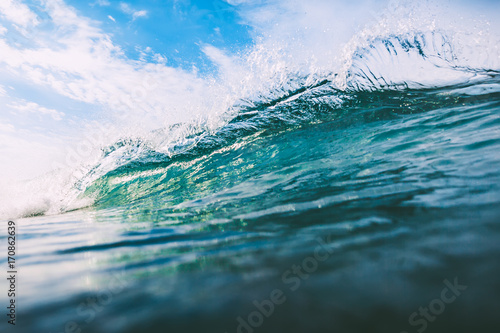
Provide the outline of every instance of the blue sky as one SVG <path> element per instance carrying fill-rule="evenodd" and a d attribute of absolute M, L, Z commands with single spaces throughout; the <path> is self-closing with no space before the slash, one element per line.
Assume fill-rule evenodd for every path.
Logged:
<path fill-rule="evenodd" d="M 201 45 L 208 44 L 234 52 L 242 51 L 247 45 L 252 43 L 250 26 L 244 24 L 235 7 L 223 0 L 169 0 L 133 1 L 99 0 L 88 3 L 75 0 L 68 0 L 68 4 L 75 7 L 82 14 L 101 22 L 103 30 L 111 33 L 115 42 L 123 48 L 129 58 L 150 60 L 154 61 L 155 54 L 162 56 L 171 66 L 178 66 L 188 69 L 194 65 L 203 71 L 208 71 L 213 68 L 201 49 Z"/>

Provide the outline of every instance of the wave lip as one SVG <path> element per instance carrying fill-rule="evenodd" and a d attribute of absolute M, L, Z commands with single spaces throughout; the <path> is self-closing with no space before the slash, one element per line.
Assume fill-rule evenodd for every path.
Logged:
<path fill-rule="evenodd" d="M 460 57 L 460 52 L 445 32 L 430 31 L 409 33 L 402 35 L 392 35 L 383 38 L 379 37 L 372 40 L 368 46 L 363 46 L 356 49 L 342 74 L 339 85 L 350 91 L 371 91 L 391 89 L 428 89 L 465 84 L 473 81 L 478 82 L 500 74 L 500 69 L 487 67 L 486 63 L 474 68 L 474 63 Z M 483 51 L 479 47 L 478 52 Z"/>

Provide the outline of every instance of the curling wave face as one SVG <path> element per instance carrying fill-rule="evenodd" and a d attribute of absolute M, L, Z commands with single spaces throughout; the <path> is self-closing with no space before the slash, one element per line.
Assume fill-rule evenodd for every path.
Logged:
<path fill-rule="evenodd" d="M 468 67 L 458 59 L 448 38 L 440 33 L 434 32 L 373 39 L 369 45 L 354 51 L 347 70 L 341 73 L 299 77 L 292 73 L 281 86 L 266 98 L 261 95 L 257 100 L 242 99 L 233 107 L 224 124 L 212 131 L 189 124 L 179 124 L 166 128 L 155 130 L 148 138 L 124 139 L 105 149 L 101 161 L 77 183 L 78 188 L 98 204 L 128 204 L 132 202 L 150 201 L 152 196 L 159 196 L 159 200 L 171 205 L 161 197 L 175 195 L 181 201 L 200 196 L 200 187 L 210 190 L 206 184 L 193 183 L 192 167 L 201 173 L 208 172 L 213 165 L 231 165 L 233 161 L 219 157 L 224 152 L 242 148 L 256 141 L 267 140 L 267 136 L 278 136 L 307 127 L 330 124 L 332 131 L 349 123 L 353 129 L 380 125 L 380 120 L 385 119 L 384 129 L 403 116 L 412 117 L 422 117 L 424 123 L 428 112 L 443 109 L 455 110 L 461 106 L 469 104 L 473 105 L 479 101 L 494 101 L 500 91 L 500 73 L 497 69 Z M 256 167 L 265 162 L 262 157 L 248 156 L 243 164 L 230 172 L 236 174 L 252 165 Z M 171 131 L 185 131 L 180 140 L 171 140 Z M 332 159 L 346 159 L 346 156 L 331 156 Z M 170 186 L 180 181 L 187 186 Z M 275 162 L 292 166 L 291 161 Z M 407 125 L 410 132 L 416 124 L 412 123 Z M 220 176 L 213 176 L 217 183 L 222 180 Z M 282 149 L 286 151 L 288 147 L 285 140 Z M 206 159 L 214 161 L 205 166 Z M 425 129 L 417 126 L 415 132 Z M 241 178 L 233 182 L 241 182 L 245 178 Z"/>

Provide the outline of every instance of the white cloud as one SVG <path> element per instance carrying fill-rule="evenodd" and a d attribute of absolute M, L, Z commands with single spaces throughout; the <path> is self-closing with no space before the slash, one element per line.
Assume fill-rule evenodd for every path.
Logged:
<path fill-rule="evenodd" d="M 62 119 L 65 115 L 65 114 L 54 109 L 50 109 L 42 106 L 34 102 L 23 101 L 7 105 L 12 109 L 16 110 L 20 112 L 29 112 L 41 115 L 46 115 L 51 116 L 54 120 L 58 121 Z"/>
<path fill-rule="evenodd" d="M 113 20 L 111 21 L 116 22 L 115 18 L 114 18 L 110 15 L 108 15 L 108 19 Z"/>
<path fill-rule="evenodd" d="M 2 0 L 0 3 L 0 13 L 3 17 L 9 21 L 26 29 L 29 26 L 38 24 L 37 15 L 31 11 L 29 7 L 19 1 L 15 0 Z"/>
<path fill-rule="evenodd" d="M 231 5 L 235 6 L 247 3 L 251 3 L 251 1 L 249 0 L 226 0 L 227 3 Z"/>
<path fill-rule="evenodd" d="M 225 80 L 235 80 L 235 82 L 241 79 L 244 74 L 244 70 L 240 65 L 240 59 L 227 55 L 224 51 L 217 48 L 211 45 L 206 45 L 201 49 L 207 57 L 214 63 L 218 66 L 220 72 Z"/>
<path fill-rule="evenodd" d="M 95 2 L 90 5 L 93 6 L 98 5 L 101 6 L 110 6 L 110 2 L 107 0 L 96 0 Z"/>
<path fill-rule="evenodd" d="M 12 133 L 16 131 L 15 127 L 12 124 L 6 123 L 1 122 L 0 125 L 0 133 Z"/>
<path fill-rule="evenodd" d="M 149 13 L 145 10 L 136 10 L 132 8 L 129 4 L 122 2 L 120 4 L 120 10 L 124 13 L 132 16 L 133 20 L 134 20 L 140 17 L 146 17 L 148 14 Z"/>
<path fill-rule="evenodd" d="M 164 56 L 160 54 L 156 53 L 155 53 L 152 58 L 153 58 L 153 59 L 156 63 L 165 64 L 167 63 L 168 59 Z"/>
<path fill-rule="evenodd" d="M 163 55 L 158 53 L 155 53 L 153 49 L 150 47 L 142 48 L 138 46 L 136 46 L 136 50 L 139 54 L 139 59 L 144 62 L 152 62 L 165 65 L 168 59 Z"/>
<path fill-rule="evenodd" d="M 133 12 L 133 11 L 129 4 L 122 2 L 120 4 L 120 8 L 124 13 L 128 14 L 132 14 Z"/>
<path fill-rule="evenodd" d="M 135 11 L 133 14 L 133 19 L 135 19 L 139 17 L 146 17 L 148 13 L 146 10 L 141 10 L 139 11 Z"/>

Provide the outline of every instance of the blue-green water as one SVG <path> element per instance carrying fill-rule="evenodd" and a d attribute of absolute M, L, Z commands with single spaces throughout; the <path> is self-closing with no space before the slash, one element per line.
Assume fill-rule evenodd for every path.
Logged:
<path fill-rule="evenodd" d="M 410 325 L 408 317 L 441 296 L 445 279 L 468 287 L 427 326 L 426 332 L 496 332 L 498 325 L 500 207 L 500 101 L 498 76 L 489 80 L 461 86 L 437 89 L 355 93 L 344 97 L 349 101 L 339 106 L 305 96 L 278 107 L 261 106 L 259 112 L 236 118 L 219 132 L 203 137 L 198 143 L 172 158 L 153 155 L 115 170 L 94 183 L 85 194 L 97 197 L 94 206 L 57 216 L 20 219 L 19 329 L 28 332 L 63 332 L 66 328 L 91 332 L 236 332 L 240 324 L 238 317 L 256 324 L 255 332 L 415 332 L 425 324 Z M 258 315 L 248 318 L 257 309 L 253 302 L 265 303 L 276 288 L 279 302 L 269 317 Z M 321 86 L 322 92 L 324 98 L 330 98 L 336 93 Z"/>
<path fill-rule="evenodd" d="M 418 89 L 408 84 L 382 86 L 375 73 L 363 75 L 360 67 L 354 83 L 341 89 L 329 78 L 286 91 L 279 98 L 248 103 L 216 130 L 195 132 L 167 153 L 153 149 L 147 140 L 125 139 L 103 150 L 102 161 L 74 185 L 82 198 L 93 198 L 91 206 L 59 214 L 18 219 L 18 312 L 16 332 L 457 332 L 498 332 L 500 253 L 500 77 L 498 71 L 461 69 L 472 76 L 450 85 L 427 85 Z M 159 137 L 176 127 L 157 130 Z"/>

